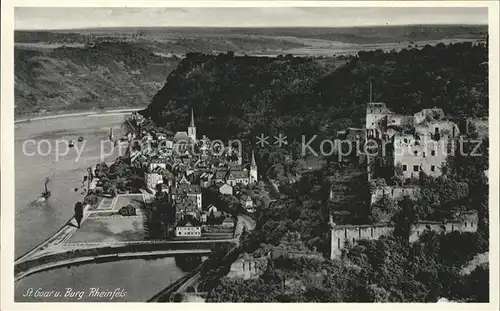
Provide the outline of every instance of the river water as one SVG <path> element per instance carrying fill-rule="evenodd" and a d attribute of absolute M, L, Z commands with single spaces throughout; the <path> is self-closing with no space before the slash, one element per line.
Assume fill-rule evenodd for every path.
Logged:
<path fill-rule="evenodd" d="M 104 156 L 112 150 L 110 143 L 106 143 L 111 127 L 118 131 L 125 115 L 84 116 L 41 120 L 16 124 L 15 137 L 15 257 L 22 255 L 56 232 L 73 214 L 74 203 L 79 200 L 84 200 L 81 192 L 83 177 L 86 173 L 86 168 L 101 161 L 101 141 L 103 148 L 103 160 L 111 161 L 117 157 L 119 153 L 117 148 L 112 155 Z M 36 202 L 43 190 L 45 177 L 50 177 L 49 188 L 53 194 L 44 205 Z M 80 136 L 84 138 L 84 142 L 78 143 L 64 156 L 57 156 L 66 152 L 66 146 L 64 142 L 59 143 L 59 152 L 56 151 L 56 142 L 66 140 L 77 140 Z M 76 150 L 82 150 L 79 158 Z"/>
<path fill-rule="evenodd" d="M 103 160 L 109 162 L 115 159 L 123 150 L 116 149 L 112 152 L 111 144 L 107 141 L 110 128 L 114 128 L 115 138 L 123 134 L 120 127 L 125 115 L 114 114 L 97 116 L 83 116 L 42 120 L 16 124 L 15 135 L 15 258 L 22 255 L 55 233 L 73 215 L 75 202 L 84 198 L 81 192 L 83 177 L 86 173 L 86 168 Z M 99 287 L 104 290 L 125 289 L 127 296 L 112 301 L 133 301 L 142 302 L 149 298 L 164 287 L 184 274 L 176 265 L 173 258 L 147 260 L 138 259 L 108 263 L 90 264 L 74 267 L 57 269 L 28 276 L 16 284 L 16 301 L 75 301 L 98 301 L 87 295 L 80 300 L 76 297 L 42 298 L 27 297 L 22 296 L 29 288 L 60 291 L 62 296 L 66 288 L 88 292 L 90 287 Z M 53 194 L 45 204 L 37 203 L 46 177 L 50 178 L 49 188 Z M 76 145 L 65 156 L 57 156 L 65 153 L 65 143 L 59 143 L 59 153 L 54 149 L 58 140 L 75 140 Z M 84 142 L 76 142 L 80 136 L 84 138 Z M 53 150 L 48 153 L 49 143 Z"/>
<path fill-rule="evenodd" d="M 155 294 L 185 274 L 176 266 L 174 258 L 164 258 L 147 260 L 140 259 L 94 264 L 88 264 L 66 268 L 60 268 L 39 273 L 26 277 L 15 284 L 15 302 L 145 302 Z M 100 298 L 92 294 L 92 288 L 98 288 L 100 292 L 118 291 L 123 290 L 121 297 L 116 297 L 112 299 L 104 297 Z M 37 293 L 55 291 L 49 297 L 43 297 Z M 60 297 L 53 297 L 56 292 L 60 293 Z M 31 295 L 27 296 L 31 288 Z"/>

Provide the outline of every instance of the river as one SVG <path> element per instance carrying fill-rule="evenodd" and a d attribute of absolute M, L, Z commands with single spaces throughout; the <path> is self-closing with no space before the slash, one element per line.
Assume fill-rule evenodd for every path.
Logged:
<path fill-rule="evenodd" d="M 49 119 L 16 124 L 15 137 L 15 258 L 21 255 L 34 247 L 57 231 L 73 214 L 74 203 L 79 200 L 84 200 L 81 192 L 83 177 L 86 173 L 86 168 L 100 161 L 101 147 L 101 142 L 107 139 L 111 126 L 119 134 L 124 115 L 105 115 L 101 116 L 85 116 Z M 69 150 L 68 154 L 64 156 L 58 156 L 56 150 L 56 140 L 76 140 L 81 136 L 85 140 Z M 50 178 L 49 187 L 52 194 L 45 205 L 33 204 L 40 196 L 46 176 Z M 111 155 L 102 158 L 106 161 L 111 161 L 117 157 L 119 153 L 117 148 Z M 103 143 L 103 153 L 111 151 L 111 144 Z M 63 154 L 66 149 L 65 143 L 59 143 L 59 154 Z M 83 150 L 78 159 L 77 150 Z M 48 153 L 50 144 L 52 151 Z"/>
<path fill-rule="evenodd" d="M 21 280 L 15 284 L 15 302 L 145 302 L 155 294 L 179 278 L 185 275 L 176 265 L 174 258 L 169 258 L 145 260 L 140 259 L 94 264 L 88 264 L 66 268 L 60 268 L 31 275 Z M 114 291 L 116 289 L 123 290 L 121 297 L 109 298 L 92 296 L 92 288 L 98 288 L 100 292 Z M 38 289 L 38 293 L 55 291 L 47 298 L 35 293 Z M 56 292 L 60 293 L 60 297 L 53 297 Z M 32 289 L 31 296 L 26 296 L 30 289 Z"/>
<path fill-rule="evenodd" d="M 120 128 L 125 115 L 113 114 L 96 116 L 81 116 L 49 119 L 16 124 L 15 135 L 15 257 L 20 256 L 51 236 L 72 216 L 75 202 L 84 198 L 81 193 L 83 177 L 86 173 L 86 168 L 101 161 L 101 150 L 107 154 L 102 159 L 107 162 L 114 160 L 121 152 L 117 149 L 110 155 L 111 145 L 104 142 L 101 148 L 101 141 L 107 141 L 110 127 L 114 129 L 115 137 L 124 134 Z M 135 259 L 117 262 L 90 264 L 67 268 L 61 268 L 28 276 L 15 284 L 15 297 L 17 301 L 109 301 L 106 297 L 100 300 L 88 296 L 89 287 L 99 287 L 103 290 L 113 290 L 120 287 L 127 293 L 124 297 L 111 300 L 143 302 L 169 284 L 170 280 L 174 281 L 185 274 L 175 264 L 174 258 L 150 260 Z M 36 291 L 39 287 L 46 291 L 60 291 L 63 296 L 66 288 L 71 288 L 77 291 L 86 291 L 85 296 L 80 300 L 76 297 L 40 298 L 21 296 L 30 288 Z M 77 140 L 80 136 L 84 138 L 84 142 L 76 142 L 75 147 L 70 149 L 67 155 L 58 157 L 55 150 L 56 140 Z M 45 205 L 33 204 L 40 197 L 45 177 L 50 177 L 49 187 L 52 194 Z M 64 153 L 65 149 L 64 143 L 60 143 L 60 153 Z M 46 155 L 49 143 L 54 150 Z M 82 156 L 76 155 L 79 149 Z M 37 152 L 37 145 L 41 146 Z"/>

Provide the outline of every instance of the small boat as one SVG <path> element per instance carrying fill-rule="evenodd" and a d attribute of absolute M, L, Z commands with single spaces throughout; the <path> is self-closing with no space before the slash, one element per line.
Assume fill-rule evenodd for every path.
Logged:
<path fill-rule="evenodd" d="M 48 199 L 51 195 L 51 191 L 49 191 L 47 186 L 49 181 L 49 180 L 48 176 L 45 180 L 45 183 L 44 188 L 45 188 L 41 195 L 42 198 L 44 199 Z"/>
<path fill-rule="evenodd" d="M 74 146 L 74 141 L 72 140 L 70 140 L 68 145 L 70 148 Z"/>
<path fill-rule="evenodd" d="M 81 135 L 78 139 L 78 142 L 82 142 L 84 139 Z"/>

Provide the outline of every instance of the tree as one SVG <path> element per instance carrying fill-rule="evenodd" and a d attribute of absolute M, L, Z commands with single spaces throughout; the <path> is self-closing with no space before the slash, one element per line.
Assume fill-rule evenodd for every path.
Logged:
<path fill-rule="evenodd" d="M 75 204 L 74 213 L 75 211 L 74 215 L 75 219 L 77 222 L 78 228 L 80 228 L 81 221 L 83 218 L 83 204 L 79 201 Z"/>
<path fill-rule="evenodd" d="M 394 215 L 398 212 L 399 208 L 397 202 L 386 194 L 385 194 L 377 200 L 372 206 L 371 212 L 372 220 L 375 222 L 387 222 L 391 220 Z"/>
<path fill-rule="evenodd" d="M 185 293 L 175 292 L 172 297 L 172 301 L 175 302 L 184 302 L 186 299 L 186 295 L 184 294 Z"/>
<path fill-rule="evenodd" d="M 393 186 L 402 186 L 404 183 L 404 177 L 402 165 L 401 163 L 397 163 L 397 164 L 394 169 L 394 175 L 395 176 L 391 177 L 391 182 Z"/>
<path fill-rule="evenodd" d="M 405 241 L 408 241 L 410 236 L 413 225 L 417 222 L 417 217 L 413 207 L 414 205 L 413 201 L 408 196 L 404 196 L 402 200 L 399 202 L 399 206 L 400 210 L 394 217 L 394 235 L 400 238 Z"/>

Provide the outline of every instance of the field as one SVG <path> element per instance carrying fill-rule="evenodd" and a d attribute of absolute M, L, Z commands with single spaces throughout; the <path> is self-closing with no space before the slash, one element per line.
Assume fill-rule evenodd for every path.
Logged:
<path fill-rule="evenodd" d="M 69 243 L 103 242 L 143 241 L 147 233 L 147 229 L 144 224 L 144 214 L 142 209 L 142 195 L 119 195 L 111 204 L 110 199 L 104 199 L 99 206 L 89 217 L 69 240 Z M 137 216 L 130 216 L 124 217 L 116 213 L 120 208 L 130 204 L 136 207 Z"/>

